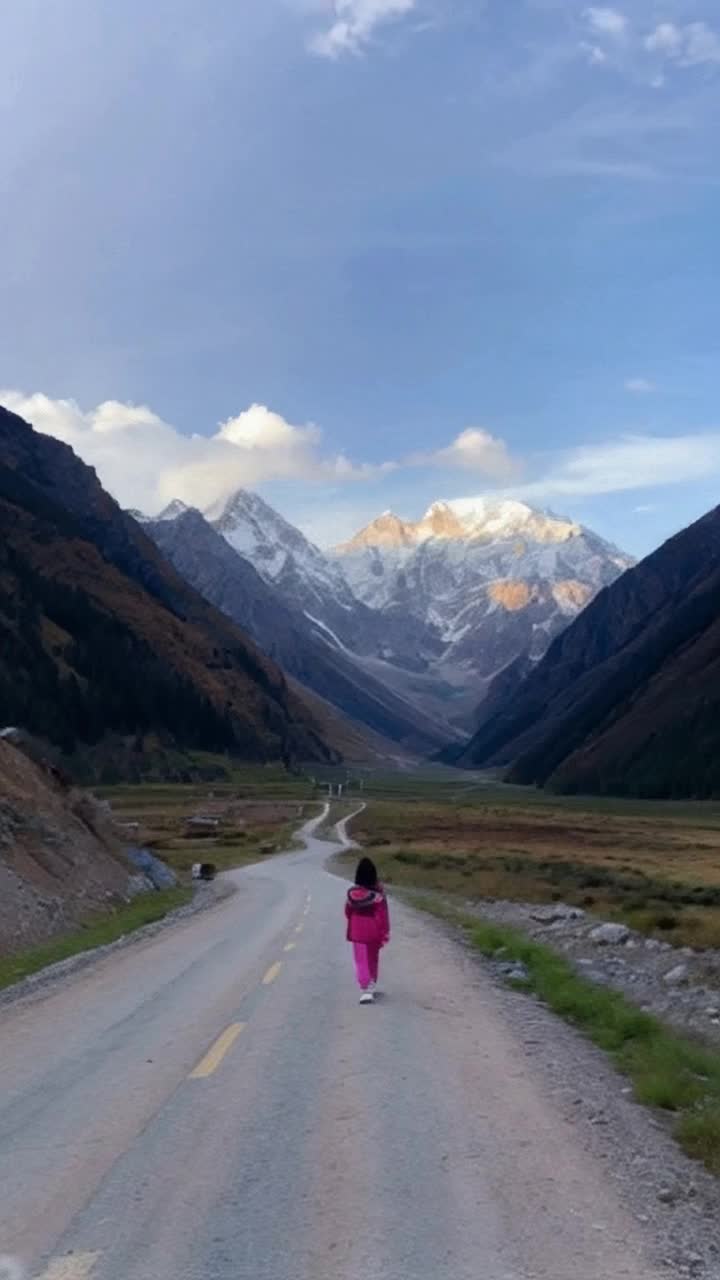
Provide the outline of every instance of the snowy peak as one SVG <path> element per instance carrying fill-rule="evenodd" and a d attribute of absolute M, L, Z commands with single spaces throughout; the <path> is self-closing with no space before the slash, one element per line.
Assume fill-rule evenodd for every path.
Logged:
<path fill-rule="evenodd" d="M 159 521 L 174 520 L 189 511 L 191 508 L 181 500 L 176 498 L 171 501 L 161 512 L 155 519 Z"/>
<path fill-rule="evenodd" d="M 413 536 L 413 526 L 409 525 L 391 511 L 387 511 L 355 535 L 353 539 L 342 547 L 337 548 L 338 552 L 348 551 L 370 547 L 398 548 L 416 545 Z"/>
<path fill-rule="evenodd" d="M 245 490 L 239 490 L 225 502 L 222 509 L 206 513 L 209 521 L 235 551 L 250 562 L 265 581 L 279 589 L 287 602 L 300 611 L 321 619 L 332 631 L 341 634 L 343 643 L 347 642 L 353 614 L 361 607 L 352 592 L 339 565 L 330 559 L 258 495 Z"/>
<path fill-rule="evenodd" d="M 239 490 L 226 501 L 219 514 L 211 509 L 207 514 L 209 521 L 234 549 L 251 561 L 267 581 L 275 581 L 285 573 L 297 568 L 325 577 L 330 567 L 321 552 L 258 495 L 245 490 Z"/>
<path fill-rule="evenodd" d="M 522 534 L 536 542 L 563 542 L 582 533 L 582 527 L 575 523 L 535 509 L 524 503 L 513 500 L 496 500 L 479 498 L 455 500 L 444 504 L 434 504 L 446 507 L 457 520 L 465 532 L 465 536 L 486 538 L 499 542 Z"/>
<path fill-rule="evenodd" d="M 346 543 L 334 549 L 334 554 L 342 556 L 370 548 L 390 550 L 414 548 L 431 539 L 464 542 L 475 540 L 500 542 L 522 536 L 535 543 L 562 543 L 583 533 L 581 526 L 537 510 L 521 502 L 509 500 L 469 499 L 433 502 L 419 522 L 406 522 L 392 512 L 385 512 Z"/>
<path fill-rule="evenodd" d="M 396 697 L 409 709 L 419 708 L 435 722 L 461 726 L 494 676 L 519 658 L 526 664 L 542 657 L 553 640 L 597 594 L 633 562 L 585 527 L 516 500 L 482 498 L 433 502 L 418 521 L 407 520 L 386 510 L 343 545 L 324 553 L 257 494 L 241 488 L 205 513 L 205 520 L 241 559 L 250 563 L 264 581 L 269 600 L 278 599 L 299 628 L 289 639 L 303 651 L 293 673 L 346 710 L 372 706 L 372 726 L 392 725 Z M 205 586 L 211 567 L 203 516 L 176 500 L 157 518 L 175 553 Z M 232 596 L 252 618 L 259 605 L 248 572 L 240 571 Z M 263 644 L 276 653 L 275 623 L 264 616 Z M 230 582 L 234 574 L 223 561 L 223 573 Z M 323 653 L 319 668 L 308 655 Z M 388 704 L 380 686 L 393 693 Z"/>
<path fill-rule="evenodd" d="M 460 539 L 467 537 L 466 528 L 450 504 L 443 502 L 435 502 L 429 508 L 420 522 L 414 526 L 416 541 L 420 542 L 429 538 Z"/>
<path fill-rule="evenodd" d="M 538 658 L 553 638 L 595 595 L 633 562 L 580 524 L 535 509 L 520 501 L 479 499 L 434 502 L 417 523 L 405 522 L 388 512 L 334 552 L 357 599 L 386 616 L 412 618 L 417 628 L 433 630 L 444 647 L 442 661 L 447 664 L 470 663 L 487 675 L 522 652 Z"/>

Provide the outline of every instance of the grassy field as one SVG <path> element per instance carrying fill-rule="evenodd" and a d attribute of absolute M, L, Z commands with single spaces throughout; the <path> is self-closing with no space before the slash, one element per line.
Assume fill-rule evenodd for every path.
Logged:
<path fill-rule="evenodd" d="M 540 902 L 565 901 L 608 919 L 619 919 L 646 933 L 677 943 L 699 947 L 720 946 L 720 804 L 651 802 L 553 797 L 539 792 L 439 778 L 421 779 L 367 777 L 363 793 L 369 808 L 351 824 L 351 833 L 377 861 L 387 883 L 438 890 L 463 897 Z"/>
<path fill-rule="evenodd" d="M 299 825 L 320 810 L 310 779 L 287 774 L 283 769 L 258 767 L 236 771 L 231 780 L 219 783 L 119 785 L 96 789 L 96 794 L 108 801 L 129 842 L 151 849 L 185 879 L 189 878 L 192 866 L 195 862 L 212 862 L 220 871 L 241 866 L 286 849 Z"/>
<path fill-rule="evenodd" d="M 170 912 L 185 904 L 191 897 L 190 889 L 179 889 L 142 895 L 129 904 L 99 917 L 90 918 L 83 926 L 73 932 L 13 956 L 0 957 L 0 990 L 9 986 L 49 966 L 78 954 L 110 943 L 149 924 L 161 920 Z"/>

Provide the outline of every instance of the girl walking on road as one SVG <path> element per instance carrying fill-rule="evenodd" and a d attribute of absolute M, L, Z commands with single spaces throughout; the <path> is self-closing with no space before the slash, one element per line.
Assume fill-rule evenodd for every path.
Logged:
<path fill-rule="evenodd" d="M 352 943 L 358 984 L 361 989 L 360 1004 L 373 1003 L 378 980 L 380 949 L 390 941 L 390 925 L 388 905 L 383 887 L 379 881 L 375 865 L 369 857 L 363 857 L 357 867 L 354 886 L 347 893 L 345 908 L 347 923 L 346 939 Z"/>

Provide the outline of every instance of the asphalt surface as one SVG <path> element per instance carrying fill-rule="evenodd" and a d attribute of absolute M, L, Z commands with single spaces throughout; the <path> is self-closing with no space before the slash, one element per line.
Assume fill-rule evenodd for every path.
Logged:
<path fill-rule="evenodd" d="M 0 1278 L 40 1277 L 44 1280 L 485 1280 L 658 1280 L 644 1256 L 640 1227 L 624 1206 L 607 1168 L 583 1150 L 573 1129 L 562 1124 L 516 1033 L 503 1021 L 492 984 L 465 951 L 432 922 L 395 905 L 391 946 L 383 955 L 384 999 L 360 1008 L 344 928 L 342 882 L 323 868 L 332 847 L 307 834 L 305 849 L 232 874 L 239 890 L 220 905 L 102 959 L 40 995 L 0 1010 L 0 1256 Z"/>

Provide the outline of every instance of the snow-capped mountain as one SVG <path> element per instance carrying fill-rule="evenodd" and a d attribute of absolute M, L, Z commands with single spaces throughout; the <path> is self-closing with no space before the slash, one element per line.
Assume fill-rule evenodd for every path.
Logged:
<path fill-rule="evenodd" d="M 415 704 L 392 691 L 327 630 L 310 620 L 306 613 L 293 607 L 276 586 L 262 578 L 248 558 L 239 554 L 197 510 L 177 508 L 166 518 L 145 522 L 145 529 L 176 568 L 204 597 L 234 620 L 268 656 L 272 657 L 285 671 L 328 702 L 382 736 L 426 755 L 445 745 L 452 734 Z"/>
<path fill-rule="evenodd" d="M 378 684 L 440 725 L 472 726 L 472 713 L 494 677 L 512 662 L 540 659 L 553 639 L 603 587 L 613 582 L 633 561 L 584 527 L 517 502 L 481 500 L 434 503 L 418 522 L 405 521 L 391 512 L 384 513 L 344 545 L 324 553 L 256 494 L 240 490 L 220 507 L 205 513 L 206 519 L 243 561 L 250 563 L 276 597 L 329 651 L 342 656 L 344 679 L 348 662 L 377 691 Z M 195 534 L 183 503 L 170 503 L 160 523 L 181 522 L 174 548 L 175 563 L 191 564 L 198 583 L 203 551 L 178 545 Z"/>
<path fill-rule="evenodd" d="M 407 635 L 406 619 L 386 619 L 355 594 L 348 583 L 341 564 L 323 552 L 256 494 L 240 489 L 218 510 L 209 510 L 205 516 L 234 550 L 251 562 L 265 582 L 275 587 L 289 606 L 301 613 L 337 647 L 365 656 L 393 657 L 400 661 L 414 661 L 417 645 L 414 625 Z"/>
<path fill-rule="evenodd" d="M 167 505 L 155 519 L 160 521 L 173 520 L 192 509 L 185 503 L 181 499 L 175 498 Z"/>
<path fill-rule="evenodd" d="M 300 581 L 304 590 L 321 602 L 330 594 L 349 609 L 353 608 L 355 600 L 339 567 L 330 560 L 299 531 L 255 493 L 239 489 L 217 512 L 211 510 L 205 514 L 217 530 L 233 548 L 252 562 L 265 581 L 291 589 Z"/>
<path fill-rule="evenodd" d="M 552 639 L 594 596 L 634 562 L 583 526 L 536 510 L 518 501 L 475 501 L 435 502 L 418 523 L 405 522 L 389 511 L 332 553 L 357 598 L 390 619 L 399 613 L 413 618 L 418 628 L 435 633 L 440 645 L 439 664 L 466 667 L 486 679 L 524 652 L 535 658 L 542 656 Z"/>
<path fill-rule="evenodd" d="M 209 510 L 206 515 L 210 522 L 234 550 L 251 562 L 265 582 L 276 587 L 286 601 L 320 627 L 326 628 L 344 646 L 358 630 L 352 621 L 354 616 L 365 611 L 349 586 L 339 565 L 325 555 L 300 532 L 256 494 L 239 489 L 219 510 Z"/>

